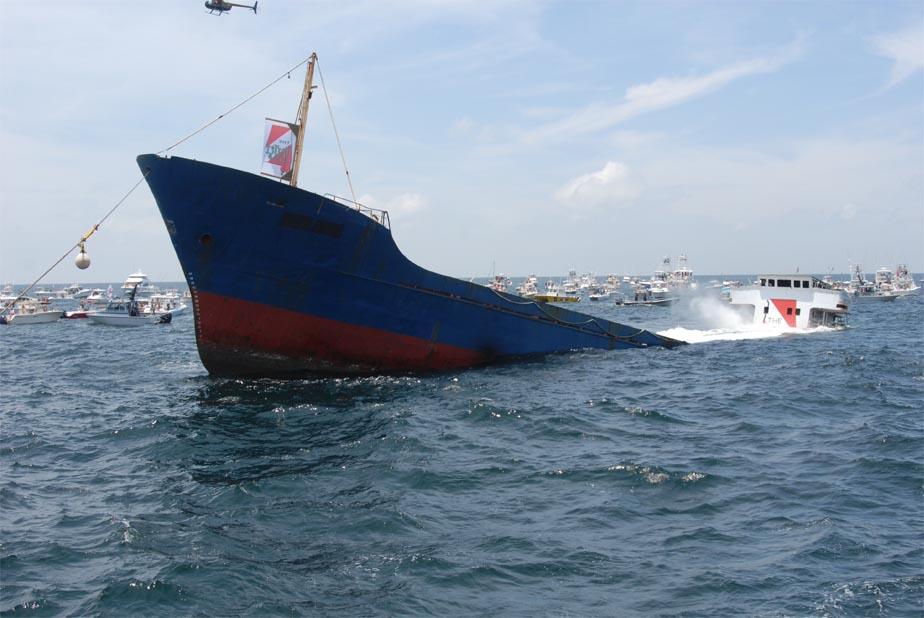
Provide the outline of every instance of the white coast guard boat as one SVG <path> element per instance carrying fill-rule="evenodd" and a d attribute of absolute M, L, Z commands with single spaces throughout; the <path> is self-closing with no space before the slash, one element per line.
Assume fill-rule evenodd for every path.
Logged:
<path fill-rule="evenodd" d="M 145 301 L 148 307 L 142 306 L 142 302 L 136 299 L 136 294 L 141 286 L 139 282 L 130 292 L 127 299 L 115 299 L 109 302 L 104 309 L 87 313 L 87 317 L 93 322 L 107 325 L 125 327 L 141 326 L 147 324 L 169 324 L 172 320 L 173 314 L 169 311 L 159 313 L 155 311 L 153 304 Z"/>
<path fill-rule="evenodd" d="M 161 313 L 154 313 L 144 312 L 137 301 L 132 299 L 128 300 L 116 299 L 109 303 L 104 309 L 89 312 L 85 315 L 92 322 L 111 326 L 128 327 L 142 326 L 148 324 L 163 324 L 170 323 L 172 316 L 171 312 Z"/>
<path fill-rule="evenodd" d="M 845 327 L 849 303 L 847 294 L 842 290 L 837 290 L 830 284 L 809 275 L 789 274 L 785 275 L 759 275 L 756 284 L 730 289 L 730 304 L 741 312 L 745 319 L 750 318 L 754 323 L 783 328 Z"/>

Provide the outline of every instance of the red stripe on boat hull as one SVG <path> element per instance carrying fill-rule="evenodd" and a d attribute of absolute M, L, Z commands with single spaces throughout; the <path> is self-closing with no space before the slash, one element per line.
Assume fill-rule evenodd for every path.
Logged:
<path fill-rule="evenodd" d="M 449 369 L 479 365 L 495 360 L 487 353 L 309 315 L 252 302 L 195 291 L 197 341 L 201 360 L 210 374 L 221 376 L 274 375 L 307 373 L 362 374 L 383 371 L 413 371 Z"/>

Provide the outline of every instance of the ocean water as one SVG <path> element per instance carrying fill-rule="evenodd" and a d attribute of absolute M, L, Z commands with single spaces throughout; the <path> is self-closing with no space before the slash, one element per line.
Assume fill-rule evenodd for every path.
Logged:
<path fill-rule="evenodd" d="M 32 327 L 0 327 L 0 615 L 7 616 L 845 616 L 923 616 L 924 595 L 924 296 L 887 303 L 854 304 L 848 329 L 776 336 L 727 321 L 718 303 L 699 299 L 667 308 L 581 302 L 578 309 L 694 342 L 677 350 L 580 351 L 498 366 L 430 375 L 286 381 L 209 379 L 198 360 L 191 314 L 166 325 L 121 330 L 77 320 Z"/>

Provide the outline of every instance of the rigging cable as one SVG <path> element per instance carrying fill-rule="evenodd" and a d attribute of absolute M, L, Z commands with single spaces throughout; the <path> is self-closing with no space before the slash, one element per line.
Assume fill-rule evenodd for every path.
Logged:
<path fill-rule="evenodd" d="M 146 178 L 151 171 L 146 171 L 136 183 L 101 220 L 97 223 L 85 234 L 81 238 L 77 243 L 71 247 L 50 267 L 38 278 L 28 286 L 12 301 L 5 305 L 0 313 L 4 313 L 17 302 L 23 298 L 30 290 L 69 255 L 74 249 L 78 247 L 82 249 L 85 242 L 102 224 L 137 188 Z"/>
<path fill-rule="evenodd" d="M 188 135 L 172 145 L 156 153 L 160 155 L 169 151 L 209 127 L 233 112 L 284 78 L 291 75 L 289 74 L 309 61 L 310 57 L 303 60 L 293 67 L 256 92 L 245 99 L 227 111 Z"/>
<path fill-rule="evenodd" d="M 319 61 L 316 60 L 319 75 L 326 102 L 335 136 L 340 153 L 351 194 L 354 204 L 358 204 L 351 180 L 344 153 L 334 119 L 326 87 L 324 83 L 323 74 L 321 70 Z"/>
<path fill-rule="evenodd" d="M 149 169 L 142 177 L 104 217 L 85 235 L 37 279 L 23 290 L 13 301 L 4 306 L 0 312 L 4 313 L 24 296 L 40 281 L 59 264 L 76 248 L 83 248 L 83 244 L 99 227 L 135 190 L 146 178 L 150 171 Z M 166 153 L 209 127 L 233 112 L 286 77 L 310 60 L 310 57 L 304 59 L 259 90 L 211 121 L 189 134 L 170 146 L 156 153 L 158 155 Z M 346 169 L 345 159 L 341 147 L 340 152 Z M 339 135 L 337 137 L 338 147 L 340 144 Z M 328 98 L 328 108 L 330 112 L 330 104 Z M 347 178 L 349 183 L 349 174 L 347 170 Z M 333 124 L 333 116 L 331 111 L 331 119 Z M 353 189 L 350 182 L 351 194 Z M 334 129 L 336 135 L 336 125 Z M 327 98 L 326 88 L 325 97 Z"/>

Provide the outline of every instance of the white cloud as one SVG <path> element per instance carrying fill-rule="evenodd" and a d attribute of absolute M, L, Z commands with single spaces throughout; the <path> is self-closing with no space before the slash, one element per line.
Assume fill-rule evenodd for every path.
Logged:
<path fill-rule="evenodd" d="M 702 76 L 692 77 L 677 77 L 659 78 L 649 83 L 628 88 L 625 95 L 625 107 L 635 113 L 642 113 L 668 107 L 714 91 L 742 77 L 774 70 L 780 66 L 779 61 L 756 60 L 752 61 L 737 63 Z"/>
<path fill-rule="evenodd" d="M 924 70 L 924 31 L 918 23 L 905 29 L 890 33 L 882 34 L 871 39 L 879 54 L 891 59 L 893 63 L 889 82 L 886 88 L 891 88 L 909 77 L 919 70 Z"/>
<path fill-rule="evenodd" d="M 360 196 L 358 200 L 360 204 L 369 208 L 385 210 L 392 214 L 401 214 L 408 215 L 424 211 L 429 205 L 427 200 L 421 194 L 410 192 L 405 192 L 383 202 L 370 194 L 364 194 Z"/>
<path fill-rule="evenodd" d="M 596 132 L 609 129 L 631 118 L 677 105 L 720 89 L 736 80 L 752 75 L 776 71 L 797 57 L 801 52 L 801 45 L 796 43 L 775 56 L 734 63 L 704 75 L 689 77 L 662 77 L 647 83 L 629 87 L 622 100 L 614 104 L 591 104 L 558 121 L 546 124 L 526 133 L 523 137 L 524 142 L 529 143 Z"/>
<path fill-rule="evenodd" d="M 424 197 L 416 193 L 403 193 L 388 201 L 385 208 L 391 213 L 395 213 L 401 215 L 412 215 L 427 209 L 428 203 Z"/>
<path fill-rule="evenodd" d="M 148 11 L 136 3 L 54 3 L 55 10 L 37 14 L 28 3 L 0 2 L 0 143 L 1 228 L 7 241 L 0 249 L 0 281 L 27 281 L 42 271 L 109 209 L 139 177 L 134 155 L 163 149 L 256 91 L 315 49 L 323 68 L 354 183 L 361 204 L 391 211 L 396 236 L 427 265 L 458 274 L 487 271 L 495 258 L 506 272 L 554 271 L 566 250 L 572 265 L 637 262 L 646 271 L 661 254 L 684 249 L 700 271 L 757 268 L 752 255 L 773 234 L 802 241 L 801 251 L 835 261 L 848 245 L 897 256 L 920 246 L 922 178 L 921 94 L 905 87 L 891 96 L 844 100 L 844 89 L 825 81 L 863 72 L 872 57 L 894 84 L 922 76 L 921 33 L 911 29 L 885 33 L 869 29 L 872 23 L 897 23 L 908 11 L 893 3 L 877 3 L 874 18 L 858 30 L 855 16 L 825 4 L 814 21 L 799 6 L 779 5 L 770 11 L 726 5 L 718 12 L 671 5 L 666 27 L 631 35 L 644 9 L 593 45 L 578 44 L 593 36 L 578 15 L 591 14 L 604 27 L 626 12 L 611 2 L 584 6 L 523 0 L 397 0 L 387 3 L 270 3 L 260 13 L 213 17 L 200 4 L 166 3 Z M 82 281 L 124 280 L 129 268 L 142 267 L 157 280 L 176 280 L 183 276 L 149 190 L 143 184 L 90 241 L 94 265 Z M 171 153 L 253 172 L 258 168 L 264 117 L 293 118 L 302 83 L 303 68 Z M 314 99 L 300 179 L 303 187 L 350 197 L 323 95 Z M 775 97 L 738 91 L 792 65 L 799 52 L 799 41 L 781 50 L 728 53 L 792 34 L 793 23 L 837 45 L 838 54 L 817 54 L 789 79 L 774 79 Z M 711 118 L 721 119 L 730 104 L 751 116 L 774 100 L 787 107 L 771 126 L 747 125 L 744 114 L 687 134 L 689 106 L 708 97 Z M 616 246 L 609 226 L 586 224 L 613 208 L 625 229 L 658 229 L 659 248 L 651 249 L 651 235 L 624 235 Z M 558 255 L 534 240 L 551 234 L 582 238 Z M 66 282 L 79 273 L 71 267 L 53 274 Z M 458 232 L 477 229 L 478 243 Z M 162 34 L 169 29 L 174 39 L 165 47 Z M 799 96 L 787 96 L 787 87 L 801 88 Z M 872 224 L 889 233 L 869 235 Z M 281 34 L 266 46 L 266 32 Z M 617 82 L 627 69 L 636 77 Z M 207 61 L 222 49 L 222 62 Z"/>
<path fill-rule="evenodd" d="M 731 218 L 759 226 L 774 221 L 798 226 L 799 222 L 817 221 L 833 224 L 858 221 L 861 217 L 901 218 L 904 223 L 921 222 L 920 197 L 923 188 L 919 144 L 893 139 L 812 138 L 788 143 L 788 147 L 779 151 L 715 148 L 699 146 L 662 147 L 650 153 L 636 153 L 638 160 L 634 165 L 646 179 L 645 198 L 654 202 L 665 217 L 688 216 L 711 224 Z"/>
<path fill-rule="evenodd" d="M 631 200 L 639 195 L 640 189 L 627 166 L 618 162 L 608 161 L 601 170 L 582 175 L 568 182 L 555 192 L 555 196 L 558 200 L 579 208 L 596 206 L 604 203 L 623 202 Z"/>
<path fill-rule="evenodd" d="M 625 151 L 630 150 L 635 151 L 643 149 L 655 147 L 664 142 L 667 137 L 664 133 L 650 131 L 646 132 L 626 130 L 616 131 L 609 137 L 609 144 L 618 151 Z"/>
<path fill-rule="evenodd" d="M 449 134 L 452 136 L 463 136 L 471 133 L 475 126 L 474 122 L 468 115 L 455 120 L 449 128 Z"/>
<path fill-rule="evenodd" d="M 388 213 L 388 219 L 393 229 L 397 225 L 405 234 L 414 229 L 421 223 L 421 216 L 429 208 L 429 201 L 420 194 L 411 192 L 405 192 L 388 199 L 381 200 L 368 193 L 364 193 L 358 197 L 358 202 L 363 206 L 378 211 L 384 211 Z"/>
<path fill-rule="evenodd" d="M 840 211 L 840 216 L 845 220 L 850 220 L 854 219 L 857 215 L 858 209 L 856 205 L 852 203 L 848 203 L 843 205 Z"/>

